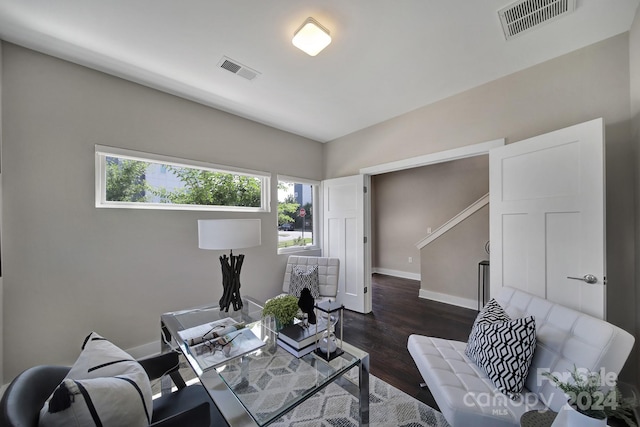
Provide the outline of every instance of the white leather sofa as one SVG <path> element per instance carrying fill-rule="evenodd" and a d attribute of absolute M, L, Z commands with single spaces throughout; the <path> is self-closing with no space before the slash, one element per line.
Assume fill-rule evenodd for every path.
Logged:
<path fill-rule="evenodd" d="M 408 349 L 441 411 L 452 427 L 481 426 L 493 427 L 518 426 L 521 415 L 529 410 L 549 408 L 557 412 L 566 401 L 566 396 L 541 375 L 542 370 L 561 374 L 573 370 L 573 366 L 599 372 L 619 374 L 634 344 L 634 337 L 627 332 L 609 323 L 519 290 L 505 287 L 494 297 L 512 319 L 531 315 L 535 316 L 537 345 L 522 395 L 518 400 L 512 400 L 498 391 L 482 370 L 464 354 L 467 343 L 412 334 L 408 340 Z"/>
<path fill-rule="evenodd" d="M 282 290 L 286 295 L 289 291 L 289 287 L 293 266 L 298 265 L 308 266 L 311 265 L 318 265 L 318 274 L 320 298 L 316 299 L 316 303 L 326 301 L 330 299 L 335 300 L 338 288 L 340 262 L 339 258 L 331 257 L 301 256 L 290 255 L 288 259 L 285 271 Z"/>

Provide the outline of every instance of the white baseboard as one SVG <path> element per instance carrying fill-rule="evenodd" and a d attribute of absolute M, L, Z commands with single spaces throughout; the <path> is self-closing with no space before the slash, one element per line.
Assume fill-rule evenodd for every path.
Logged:
<path fill-rule="evenodd" d="M 383 268 L 375 268 L 371 270 L 373 273 L 377 273 L 396 277 L 403 278 L 420 281 L 421 279 L 421 275 L 417 273 L 413 273 Z"/>
<path fill-rule="evenodd" d="M 419 297 L 421 298 L 449 304 L 461 307 L 470 309 L 477 310 L 478 306 L 476 299 L 470 299 L 451 295 L 427 290 L 421 288 L 419 292 Z"/>

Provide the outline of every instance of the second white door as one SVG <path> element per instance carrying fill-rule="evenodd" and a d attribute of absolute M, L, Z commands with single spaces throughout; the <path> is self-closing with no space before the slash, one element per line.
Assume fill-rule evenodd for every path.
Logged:
<path fill-rule="evenodd" d="M 365 190 L 367 186 L 369 177 L 365 175 L 357 175 L 323 181 L 323 256 L 336 257 L 340 259 L 340 269 L 337 300 L 348 309 L 362 313 L 367 313 L 371 311 L 370 277 L 370 270 L 368 266 L 370 255 L 368 250 L 369 244 L 365 241 L 368 237 L 368 223 L 365 219 L 366 206 L 368 202 L 368 194 Z"/>

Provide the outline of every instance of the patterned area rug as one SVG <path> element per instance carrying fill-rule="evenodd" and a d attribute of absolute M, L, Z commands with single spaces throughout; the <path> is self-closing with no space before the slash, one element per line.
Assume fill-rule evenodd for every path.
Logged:
<path fill-rule="evenodd" d="M 417 427 L 421 426 L 438 427 L 449 427 L 442 414 L 374 376 L 370 374 L 370 426 L 375 427 Z M 270 426 L 281 427 L 357 427 L 359 423 L 359 406 L 358 399 L 340 386 L 334 383 L 324 389 L 275 422 Z"/>

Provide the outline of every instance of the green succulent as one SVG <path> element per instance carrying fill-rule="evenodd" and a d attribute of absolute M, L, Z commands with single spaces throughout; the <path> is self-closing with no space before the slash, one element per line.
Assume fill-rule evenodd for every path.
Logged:
<path fill-rule="evenodd" d="M 267 301 L 263 309 L 262 314 L 263 317 L 272 316 L 283 326 L 290 324 L 292 324 L 299 310 L 298 303 L 298 298 L 292 295 L 281 295 Z"/>

